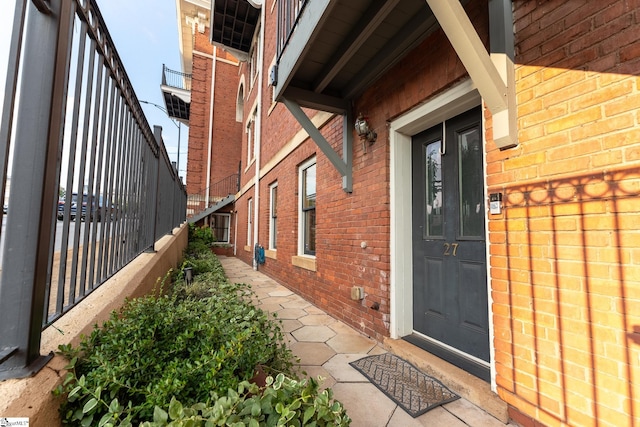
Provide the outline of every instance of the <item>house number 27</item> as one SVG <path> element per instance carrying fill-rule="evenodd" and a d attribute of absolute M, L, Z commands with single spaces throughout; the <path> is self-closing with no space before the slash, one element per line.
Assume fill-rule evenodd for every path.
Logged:
<path fill-rule="evenodd" d="M 457 243 L 444 243 L 444 256 L 448 256 L 452 255 L 453 257 L 457 256 L 457 251 L 459 244 Z"/>

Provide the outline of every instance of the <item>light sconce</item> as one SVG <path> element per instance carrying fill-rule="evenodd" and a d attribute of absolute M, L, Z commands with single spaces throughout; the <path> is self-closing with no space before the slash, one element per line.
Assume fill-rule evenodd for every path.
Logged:
<path fill-rule="evenodd" d="M 371 144 L 376 141 L 377 135 L 375 131 L 371 129 L 367 119 L 361 112 L 355 122 L 355 129 L 357 133 L 361 140 L 369 142 Z"/>

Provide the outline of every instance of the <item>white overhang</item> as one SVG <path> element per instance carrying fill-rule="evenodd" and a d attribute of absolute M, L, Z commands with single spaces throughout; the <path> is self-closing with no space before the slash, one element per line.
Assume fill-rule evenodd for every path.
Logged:
<path fill-rule="evenodd" d="M 503 149 L 511 148 L 517 145 L 516 105 L 513 74 L 514 70 L 513 63 L 508 52 L 496 53 L 490 56 L 461 4 L 458 0 L 426 0 L 432 11 L 456 52 L 493 116 L 493 138 L 498 148 Z M 492 14 L 491 25 L 509 26 L 510 14 Z M 507 5 L 500 3 L 498 7 L 504 9 Z M 505 34 L 513 28 L 505 28 Z M 508 42 L 509 38 L 505 38 L 504 43 Z M 507 45 L 504 50 L 510 49 Z"/>

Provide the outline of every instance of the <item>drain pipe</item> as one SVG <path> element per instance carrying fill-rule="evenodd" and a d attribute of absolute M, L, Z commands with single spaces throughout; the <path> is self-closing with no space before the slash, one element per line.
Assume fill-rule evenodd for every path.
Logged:
<path fill-rule="evenodd" d="M 209 122 L 208 143 L 207 166 L 206 190 L 205 203 L 205 207 L 209 208 L 209 198 L 211 182 L 211 165 L 212 161 L 211 157 L 212 153 L 213 126 L 214 116 L 214 105 L 215 85 L 215 81 L 217 57 L 217 46 L 213 46 L 213 51 L 212 66 L 211 81 L 210 113 Z"/>
<path fill-rule="evenodd" d="M 259 230 L 260 180 L 261 144 L 262 136 L 262 121 L 261 119 L 263 111 L 262 104 L 262 92 L 264 76 L 264 36 L 265 16 L 264 9 L 262 6 L 261 10 L 260 41 L 259 55 L 260 73 L 258 80 L 258 113 L 256 116 L 256 126 L 258 138 L 255 142 L 255 148 L 256 152 L 255 159 L 254 197 L 254 227 L 253 234 L 254 242 L 253 246 L 254 250 L 254 260 L 253 264 L 254 270 L 258 270 L 258 264 L 256 256 L 256 248 L 259 243 L 258 230 Z"/>

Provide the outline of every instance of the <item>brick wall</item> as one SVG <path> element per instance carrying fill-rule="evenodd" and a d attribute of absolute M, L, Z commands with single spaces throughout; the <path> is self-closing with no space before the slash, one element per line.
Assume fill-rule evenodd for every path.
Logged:
<path fill-rule="evenodd" d="M 207 187 L 206 178 L 207 168 L 208 134 L 210 111 L 211 71 L 212 61 L 206 56 L 213 53 L 212 45 L 204 43 L 204 39 L 208 34 L 208 29 L 204 35 L 196 32 L 194 45 L 196 48 L 192 60 L 192 75 L 191 98 L 187 166 L 187 175 L 186 179 L 187 195 L 198 194 Z M 199 54 L 201 52 L 207 55 Z"/>
<path fill-rule="evenodd" d="M 216 76 L 215 81 L 213 126 L 210 131 L 210 103 L 213 46 L 209 43 L 209 32 L 207 28 L 203 34 L 196 31 L 195 38 L 193 60 L 193 74 L 191 96 L 191 113 L 189 127 L 189 139 L 187 185 L 188 194 L 202 193 L 205 189 L 238 172 L 240 157 L 242 130 L 242 124 L 236 121 L 236 104 L 239 79 L 238 72 L 239 66 L 237 60 L 221 49 L 216 49 L 217 59 L 215 69 Z M 207 182 L 207 161 L 209 137 L 210 132 L 212 136 L 211 165 L 211 173 L 209 182 Z"/>
<path fill-rule="evenodd" d="M 368 116 L 378 135 L 377 142 L 365 148 L 355 136 L 353 151 L 353 193 L 344 193 L 340 175 L 312 141 L 307 141 L 260 180 L 260 212 L 258 242 L 267 248 L 269 227 L 269 185 L 278 181 L 278 238 L 277 259 L 268 259 L 260 270 L 291 287 L 313 303 L 366 334 L 380 340 L 389 335 L 390 235 L 389 152 L 387 121 L 408 110 L 466 76 L 464 68 L 442 32 L 436 32 L 374 85 L 358 100 L 354 111 L 362 111 Z M 315 154 L 317 158 L 317 231 L 316 272 L 292 266 L 292 256 L 297 255 L 298 223 L 298 166 Z M 289 141 L 300 127 L 283 105 L 276 105 L 270 113 L 263 110 L 263 120 L 261 162 L 262 166 Z M 342 155 L 342 117 L 336 117 L 320 129 L 337 154 Z M 469 7 L 469 12 L 484 40 L 488 41 L 488 20 L 485 2 L 473 1 Z M 246 240 L 247 197 L 254 197 L 253 189 L 241 197 L 236 205 L 239 220 L 238 239 L 241 248 Z M 366 298 L 362 301 L 351 301 L 350 294 L 353 285 L 365 288 Z M 268 75 L 264 75 L 263 106 L 270 105 L 271 91 L 267 84 Z M 276 43 L 267 42 L 265 51 L 266 65 L 270 63 Z M 275 17 L 268 12 L 266 22 L 267 34 L 275 31 Z M 238 256 L 249 264 L 254 252 L 239 251 Z M 242 179 L 247 182 L 254 177 L 252 171 Z M 314 111 L 305 110 L 308 116 L 313 117 Z M 376 303 L 380 309 L 372 308 Z"/>
<path fill-rule="evenodd" d="M 216 75 L 212 151 L 212 166 L 211 181 L 212 185 L 233 174 L 237 174 L 239 165 L 242 146 L 242 123 L 236 121 L 236 105 L 238 85 L 238 66 L 224 61 L 217 61 L 216 66 Z"/>
<path fill-rule="evenodd" d="M 504 193 L 503 214 L 489 216 L 490 287 L 498 394 L 511 405 L 511 418 L 525 426 L 630 426 L 640 418 L 640 272 L 640 208 L 640 132 L 638 128 L 640 97 L 639 1 L 571 2 L 514 0 L 519 147 L 502 152 L 493 145 L 491 115 L 485 111 L 487 191 Z M 378 141 L 366 150 L 356 139 L 353 151 L 353 194 L 341 190 L 341 177 L 312 141 L 305 142 L 261 179 L 258 242 L 267 247 L 269 224 L 269 185 L 278 181 L 279 217 L 277 255 L 259 268 L 345 322 L 378 339 L 388 335 L 389 303 L 389 137 L 386 123 L 463 79 L 467 74 L 443 33 L 438 30 L 356 100 L 354 111 L 365 113 L 378 134 Z M 317 272 L 293 266 L 291 259 L 297 252 L 297 166 L 315 154 L 317 158 Z M 291 139 L 300 127 L 281 104 L 268 111 L 270 93 L 265 72 L 262 117 L 262 166 Z M 488 43 L 487 0 L 472 0 L 465 7 L 483 42 Z M 320 130 L 339 154 L 342 148 L 342 121 L 337 116 Z M 247 198 L 255 196 L 252 188 L 236 203 L 240 249 L 246 241 Z M 363 302 L 350 300 L 351 286 L 364 286 L 367 297 Z M 267 35 L 265 65 L 270 63 L 274 47 Z M 272 35 L 276 21 L 267 10 L 266 32 Z M 239 250 L 237 255 L 250 264 L 253 253 Z M 255 177 L 252 168 L 242 177 L 245 184 Z M 381 305 L 379 311 L 371 308 L 374 301 Z M 253 102 L 245 102 L 245 111 Z"/>
<path fill-rule="evenodd" d="M 504 214 L 490 216 L 491 285 L 493 301 L 497 378 L 500 396 L 512 406 L 512 416 L 523 425 L 578 426 L 633 426 L 640 420 L 640 268 L 640 231 L 640 134 L 638 127 L 640 96 L 639 2 L 618 1 L 594 2 L 558 2 L 514 1 L 519 147 L 502 153 L 488 146 L 487 160 L 489 191 L 505 193 Z"/>

